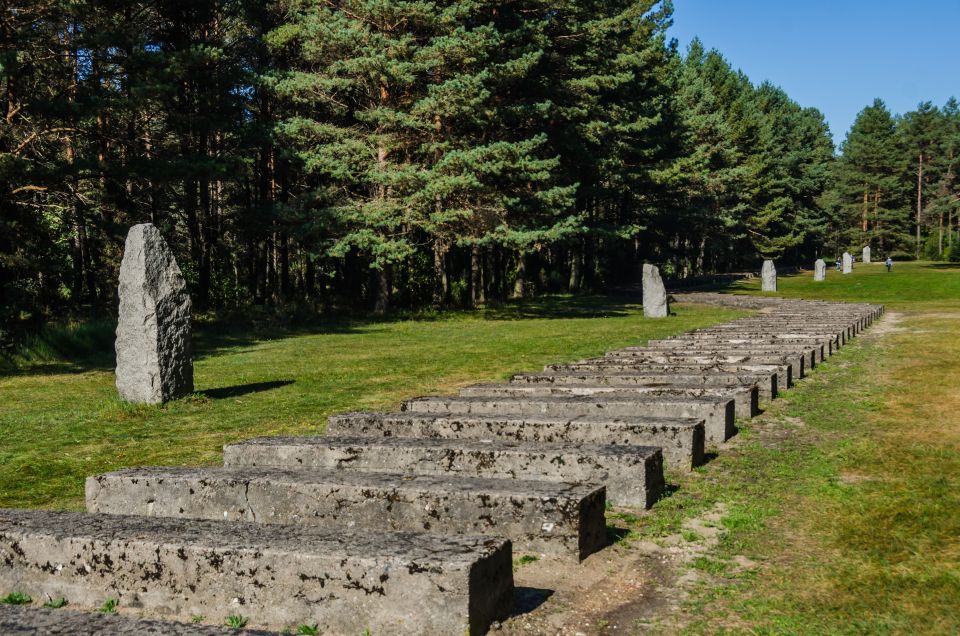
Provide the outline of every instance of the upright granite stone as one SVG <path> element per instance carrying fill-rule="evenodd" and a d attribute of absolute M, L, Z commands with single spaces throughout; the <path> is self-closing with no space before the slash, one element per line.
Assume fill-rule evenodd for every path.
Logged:
<path fill-rule="evenodd" d="M 662 318 L 669 316 L 669 307 L 668 300 L 664 284 L 658 268 L 650 264 L 643 264 L 642 291 L 643 296 L 642 300 L 644 316 L 654 318 Z"/>
<path fill-rule="evenodd" d="M 862 263 L 871 263 L 871 249 L 868 245 L 863 248 L 862 259 Z"/>
<path fill-rule="evenodd" d="M 128 234 L 119 275 L 119 317 L 116 342 L 116 385 L 122 399 L 130 402 L 156 404 L 193 392 L 193 376 L 191 334 L 191 303 L 184 279 L 172 253 L 158 230 L 151 223 L 132 226 Z"/>
<path fill-rule="evenodd" d="M 824 281 L 826 274 L 826 265 L 824 259 L 817 259 L 815 262 L 814 277 L 814 281 Z"/>
<path fill-rule="evenodd" d="M 842 258 L 842 273 L 847 274 L 852 273 L 853 268 L 852 257 L 848 252 L 844 252 Z"/>
<path fill-rule="evenodd" d="M 772 260 L 766 259 L 763 263 L 761 271 L 762 285 L 762 291 L 767 292 L 777 292 L 777 278 L 776 269 Z"/>

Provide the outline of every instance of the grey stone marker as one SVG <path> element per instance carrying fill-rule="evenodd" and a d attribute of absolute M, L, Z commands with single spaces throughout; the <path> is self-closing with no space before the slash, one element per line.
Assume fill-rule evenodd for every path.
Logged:
<path fill-rule="evenodd" d="M 193 389 L 193 375 L 191 333 L 191 303 L 184 279 L 171 251 L 158 230 L 151 223 L 132 226 L 128 234 L 119 275 L 119 320 L 116 335 L 116 385 L 122 399 L 129 402 L 157 404 L 191 393 Z"/>
<path fill-rule="evenodd" d="M 762 291 L 767 292 L 777 292 L 777 278 L 775 265 L 772 260 L 766 259 L 763 263 L 761 271 L 762 285 Z"/>
<path fill-rule="evenodd" d="M 871 249 L 868 245 L 863 248 L 862 261 L 864 263 L 871 263 Z"/>
<path fill-rule="evenodd" d="M 666 291 L 658 267 L 650 264 L 644 264 L 642 282 L 642 300 L 644 316 L 652 318 L 662 318 L 669 316 L 669 306 Z"/>
<path fill-rule="evenodd" d="M 842 258 L 842 273 L 847 274 L 851 273 L 853 269 L 852 256 L 848 252 L 844 252 Z"/>
<path fill-rule="evenodd" d="M 815 262 L 814 281 L 821 281 L 825 280 L 826 272 L 826 265 L 824 259 L 817 259 Z"/>

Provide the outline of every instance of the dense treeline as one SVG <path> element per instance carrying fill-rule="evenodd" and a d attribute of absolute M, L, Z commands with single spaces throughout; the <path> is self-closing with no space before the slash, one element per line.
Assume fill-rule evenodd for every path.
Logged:
<path fill-rule="evenodd" d="M 960 104 L 952 98 L 940 109 L 927 102 L 920 104 L 917 110 L 898 116 L 893 116 L 880 99 L 859 113 L 841 148 L 842 154 L 835 163 L 833 185 L 826 195 L 824 207 L 831 218 L 836 244 L 871 245 L 872 249 L 901 258 L 918 258 L 960 260 L 960 179 Z"/>
<path fill-rule="evenodd" d="M 824 118 L 769 84 L 757 85 L 697 41 L 682 55 L 665 35 L 671 19 L 671 3 L 650 0 L 462 1 L 206 0 L 0 0 L 0 90 L 4 112 L 0 148 L 0 332 L 80 311 L 113 312 L 118 264 L 127 227 L 148 220 L 158 225 L 173 246 L 199 309 L 294 302 L 385 310 L 391 306 L 468 306 L 541 291 L 598 289 L 635 280 L 639 262 L 649 258 L 677 277 L 754 266 L 761 255 L 804 263 L 836 245 L 860 241 L 858 202 L 868 217 L 863 230 L 883 250 L 902 246 L 911 227 L 899 185 L 917 160 L 898 155 L 893 169 L 877 163 L 874 136 L 891 132 L 898 150 L 920 150 L 924 224 L 940 210 L 952 228 L 953 165 L 921 113 L 887 123 L 858 121 L 838 163 Z M 957 118 L 955 105 L 931 112 L 941 128 Z"/>

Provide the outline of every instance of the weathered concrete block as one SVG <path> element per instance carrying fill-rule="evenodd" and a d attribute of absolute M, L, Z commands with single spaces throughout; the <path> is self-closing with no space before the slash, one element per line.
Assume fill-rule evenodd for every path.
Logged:
<path fill-rule="evenodd" d="M 511 384 L 540 384 L 561 386 L 598 385 L 614 387 L 669 387 L 677 385 L 696 385 L 720 388 L 757 387 L 760 399 L 768 401 L 774 399 L 777 393 L 777 376 L 775 372 L 751 374 L 741 373 L 705 372 L 701 373 L 681 372 L 650 371 L 646 372 L 600 373 L 577 372 L 527 373 L 514 375 L 511 379 Z"/>
<path fill-rule="evenodd" d="M 479 477 L 514 480 L 534 480 L 602 484 L 606 485 L 607 501 L 620 506 L 649 507 L 661 496 L 664 486 L 662 450 L 652 447 L 557 444 L 523 444 L 516 442 L 492 440 L 408 438 L 394 437 L 364 438 L 327 436 L 323 437 L 283 437 L 259 438 L 224 447 L 224 464 L 229 467 L 252 466 L 309 469 L 344 469 L 353 471 Z"/>
<path fill-rule="evenodd" d="M 822 259 L 816 259 L 814 266 L 814 281 L 821 281 L 825 280 L 826 274 L 826 262 Z"/>
<path fill-rule="evenodd" d="M 605 493 L 603 485 L 522 480 L 355 472 L 319 469 L 300 471 L 275 468 L 163 468 L 129 469 L 88 478 L 85 490 L 88 512 L 318 526 L 345 531 L 356 528 L 384 531 L 422 531 L 446 534 L 489 535 L 510 538 L 517 549 L 582 560 L 605 544 Z"/>
<path fill-rule="evenodd" d="M 758 390 L 756 385 L 731 387 L 706 387 L 702 385 L 644 386 L 621 387 L 598 384 L 583 384 L 568 386 L 560 386 L 544 384 L 482 384 L 463 387 L 458 394 L 463 397 L 509 397 L 600 396 L 609 399 L 629 399 L 637 397 L 664 397 L 733 399 L 736 417 L 741 418 L 750 418 L 758 413 Z"/>
<path fill-rule="evenodd" d="M 615 361 L 600 362 L 593 360 L 560 365 L 545 365 L 544 373 L 569 372 L 605 375 L 612 374 L 661 372 L 687 374 L 694 373 L 764 373 L 769 372 L 777 374 L 778 387 L 790 388 L 793 384 L 792 367 L 788 364 L 730 363 L 712 362 L 706 363 L 680 362 L 660 363 L 624 360 L 622 364 Z"/>
<path fill-rule="evenodd" d="M 7 636 L 32 636 L 49 635 L 74 636 L 280 636 L 280 632 L 248 629 L 239 630 L 220 626 L 185 623 L 166 620 L 146 619 L 125 615 L 75 611 L 70 609 L 46 609 L 41 607 L 6 605 L 0 604 L 0 634 Z"/>
<path fill-rule="evenodd" d="M 842 273 L 847 274 L 851 273 L 853 269 L 852 256 L 848 252 L 844 252 L 842 256 Z"/>
<path fill-rule="evenodd" d="M 380 436 L 511 441 L 530 443 L 648 446 L 661 448 L 666 465 L 677 470 L 688 470 L 704 462 L 704 424 L 702 419 L 687 418 L 617 417 L 608 416 L 597 418 L 582 416 L 554 417 L 519 416 L 476 416 L 436 415 L 405 412 L 401 413 L 350 413 L 328 417 L 327 434 L 354 437 Z"/>
<path fill-rule="evenodd" d="M 334 532 L 314 527 L 22 510 L 1 510 L 0 521 L 0 589 L 21 591 L 35 598 L 65 597 L 74 609 L 98 608 L 108 597 L 118 599 L 120 611 L 188 621 L 196 614 L 221 625 L 229 615 L 244 614 L 253 626 L 281 629 L 300 624 L 318 624 L 321 633 L 432 634 L 480 634 L 508 613 L 512 603 L 513 584 L 510 542 L 502 539 L 408 533 L 365 532 L 357 528 Z"/>
<path fill-rule="evenodd" d="M 705 364 L 767 364 L 788 366 L 792 368 L 791 378 L 802 378 L 805 371 L 804 357 L 800 355 L 751 353 L 726 353 L 711 354 L 707 352 L 702 354 L 678 352 L 645 350 L 632 352 L 622 356 L 610 356 L 602 358 L 585 360 L 584 362 L 609 362 L 613 364 L 636 363 L 648 363 L 665 364 L 682 363 Z"/>
<path fill-rule="evenodd" d="M 803 360 L 802 370 L 813 368 L 820 359 L 819 347 L 790 344 L 784 342 L 773 344 L 745 343 L 734 344 L 704 341 L 686 340 L 673 340 L 666 343 L 658 342 L 651 342 L 644 348 L 630 348 L 612 351 L 606 354 L 605 358 L 615 359 L 620 358 L 630 358 L 639 353 L 660 351 L 680 354 L 686 356 L 701 356 L 726 358 L 740 356 L 795 355 L 800 356 Z"/>
<path fill-rule="evenodd" d="M 644 416 L 670 418 L 692 418 L 704 420 L 707 441 L 724 442 L 735 433 L 735 407 L 732 399 L 715 397 L 635 396 L 613 397 L 596 395 L 592 396 L 515 397 L 474 397 L 438 396 L 423 397 L 405 401 L 401 405 L 401 411 L 420 413 L 470 415 L 522 415 L 552 417 L 586 416 L 591 417 L 607 416 L 622 417 Z"/>
<path fill-rule="evenodd" d="M 644 316 L 652 318 L 661 318 L 669 316 L 668 296 L 658 268 L 653 265 L 644 263 L 642 277 L 642 301 Z"/>
<path fill-rule="evenodd" d="M 765 292 L 777 292 L 777 275 L 775 266 L 772 260 L 767 259 L 763 261 L 761 272 L 761 290 Z"/>
<path fill-rule="evenodd" d="M 122 399 L 130 402 L 156 404 L 180 397 L 193 392 L 193 376 L 191 330 L 191 304 L 185 282 L 172 253 L 158 230 L 151 223 L 132 226 L 128 234 L 119 274 L 119 318 L 116 342 L 116 385 Z"/>
<path fill-rule="evenodd" d="M 783 350 L 796 351 L 800 352 L 807 351 L 811 353 L 812 366 L 822 361 L 832 353 L 831 341 L 827 339 L 795 338 L 781 338 L 766 336 L 741 338 L 735 335 L 705 334 L 690 334 L 659 340 L 649 340 L 647 348 L 660 349 L 666 348 L 684 350 L 688 348 L 695 349 L 710 347 L 720 350 L 731 350 L 737 348 L 753 351 L 760 351 L 765 352 Z"/>

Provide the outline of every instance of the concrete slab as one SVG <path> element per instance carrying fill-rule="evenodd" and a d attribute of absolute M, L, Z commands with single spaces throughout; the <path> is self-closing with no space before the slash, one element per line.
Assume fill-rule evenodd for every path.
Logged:
<path fill-rule="evenodd" d="M 521 385 L 513 384 L 481 384 L 465 387 L 460 390 L 459 395 L 465 397 L 510 397 L 591 396 L 602 396 L 606 398 L 619 399 L 637 397 L 684 397 L 734 399 L 736 418 L 748 419 L 759 413 L 759 392 L 756 385 L 746 386 L 706 387 L 702 385 L 644 386 L 621 387 L 597 384 L 583 384 L 568 386 L 559 386 L 547 384 L 529 384 Z"/>
<path fill-rule="evenodd" d="M 757 387 L 760 399 L 770 401 L 776 397 L 777 387 L 777 376 L 775 372 L 749 374 L 745 372 L 741 373 L 703 372 L 699 373 L 683 372 L 652 371 L 641 373 L 632 372 L 612 373 L 560 372 L 515 374 L 511 379 L 511 384 L 542 384 L 559 386 L 598 385 L 614 387 L 668 387 L 678 385 L 698 385 L 706 387 Z"/>
<path fill-rule="evenodd" d="M 603 485 L 486 478 L 396 474 L 315 469 L 309 471 L 255 467 L 199 468 L 152 467 L 128 469 L 87 478 L 86 499 L 88 512 L 318 526 L 337 530 L 421 531 L 455 535 L 490 535 L 510 538 L 517 549 L 580 560 L 606 544 L 604 515 L 605 495 Z"/>
<path fill-rule="evenodd" d="M 612 374 L 662 372 L 682 374 L 699 373 L 776 373 L 778 388 L 790 388 L 793 384 L 792 366 L 788 364 L 777 365 L 769 364 L 712 362 L 706 363 L 677 362 L 665 363 L 644 362 L 640 361 L 628 363 L 585 361 L 576 363 L 549 365 L 544 366 L 544 373 L 590 373 L 604 375 Z"/>
<path fill-rule="evenodd" d="M 318 624 L 321 633 L 332 633 L 447 634 L 483 634 L 493 621 L 502 619 L 511 607 L 513 590 L 511 542 L 490 537 L 439 536 L 414 533 L 365 532 L 359 529 L 333 532 L 314 527 L 24 510 L 0 510 L 0 589 L 21 591 L 35 598 L 65 597 L 74 609 L 96 609 L 108 598 L 117 599 L 119 611 L 189 622 L 193 615 L 204 615 L 210 622 L 221 623 L 230 615 L 243 614 L 251 624 L 277 630 L 300 624 Z"/>
<path fill-rule="evenodd" d="M 665 465 L 676 470 L 688 470 L 703 463 L 705 434 L 703 420 L 694 418 L 602 417 L 479 416 L 437 415 L 405 412 L 401 413 L 350 413 L 332 416 L 328 419 L 327 434 L 354 437 L 382 436 L 387 437 L 493 440 L 529 443 L 649 446 L 661 448 Z"/>
<path fill-rule="evenodd" d="M 527 444 L 505 441 L 458 439 L 430 439 L 393 437 L 363 438 L 316 436 L 312 437 L 280 437 L 260 438 L 226 446 L 224 450 L 224 464 L 229 467 L 249 466 L 396 473 L 420 475 L 440 475 L 603 484 L 606 488 L 607 500 L 615 506 L 649 507 L 661 496 L 664 488 L 662 450 L 652 447 L 558 444 Z"/>
<path fill-rule="evenodd" d="M 581 415 L 591 417 L 603 416 L 628 417 L 644 416 L 674 418 L 694 418 L 704 420 L 706 442 L 724 442 L 735 433 L 735 407 L 733 399 L 716 397 L 645 396 L 615 397 L 601 395 L 586 396 L 510 397 L 482 397 L 428 396 L 405 401 L 401 404 L 401 411 L 416 413 L 469 415 L 525 415 L 551 417 L 564 417 Z"/>

